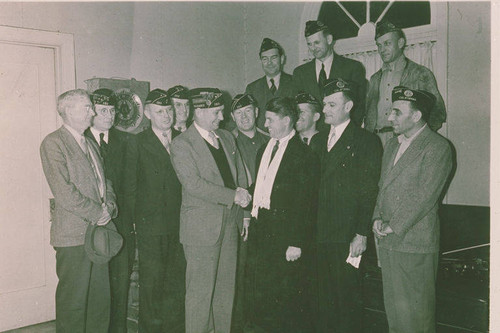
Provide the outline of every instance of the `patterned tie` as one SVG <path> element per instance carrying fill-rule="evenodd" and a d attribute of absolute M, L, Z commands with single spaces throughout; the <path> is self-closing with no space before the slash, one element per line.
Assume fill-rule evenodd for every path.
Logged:
<path fill-rule="evenodd" d="M 324 63 L 322 63 L 322 67 L 319 74 L 319 79 L 318 84 L 319 82 L 320 90 L 322 91 L 326 80 L 327 80 L 326 72 L 325 70 Z"/>
<path fill-rule="evenodd" d="M 270 90 L 273 95 L 276 93 L 277 89 L 277 87 L 275 85 L 274 79 L 271 78 L 270 80 L 271 84 Z"/>
<path fill-rule="evenodd" d="M 167 132 L 163 132 L 162 135 L 164 137 L 163 144 L 168 153 L 170 154 L 170 141 L 168 135 L 168 133 Z"/>
<path fill-rule="evenodd" d="M 219 149 L 219 142 L 213 131 L 210 131 L 209 134 L 209 138 L 211 139 L 212 143 L 213 146 L 217 149 Z"/>
<path fill-rule="evenodd" d="M 100 176 L 96 166 L 89 150 L 88 145 L 84 136 L 82 136 L 80 145 L 88 160 L 92 168 L 98 187 L 101 197 L 103 196 L 104 191 L 103 182 Z"/>
<path fill-rule="evenodd" d="M 328 153 L 331 150 L 335 143 L 335 135 L 336 137 L 335 128 L 333 127 L 331 127 L 328 140 L 327 147 Z"/>
<path fill-rule="evenodd" d="M 272 161 L 279 147 L 279 141 L 278 139 L 273 147 L 271 154 L 271 157 L 270 162 Z"/>
<path fill-rule="evenodd" d="M 100 141 L 99 140 L 100 151 L 103 158 L 105 159 L 108 152 L 108 145 L 104 139 L 104 133 L 100 133 L 99 135 Z"/>

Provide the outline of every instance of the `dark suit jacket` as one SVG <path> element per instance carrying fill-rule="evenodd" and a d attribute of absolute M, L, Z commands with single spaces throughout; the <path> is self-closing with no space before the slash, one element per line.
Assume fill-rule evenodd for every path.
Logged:
<path fill-rule="evenodd" d="M 131 152 L 132 158 L 135 162 L 131 168 L 131 176 L 135 179 L 135 189 L 130 193 L 135 193 L 135 221 L 138 234 L 165 235 L 178 235 L 179 229 L 179 219 L 181 200 L 181 186 L 171 163 L 169 154 L 161 142 L 150 127 L 142 132 L 136 135 L 135 140 L 131 140 Z M 172 129 L 172 139 L 181 133 Z"/>
<path fill-rule="evenodd" d="M 394 232 L 379 240 L 379 246 L 386 249 L 409 253 L 436 253 L 439 249 L 439 223 L 438 214 L 439 198 L 452 168 L 452 154 L 449 142 L 427 126 L 414 140 L 403 154 L 394 166 L 394 160 L 399 148 L 397 137 L 389 141 L 385 148 L 383 159 L 379 193 L 373 217 L 388 222 Z"/>
<path fill-rule="evenodd" d="M 318 203 L 317 238 L 319 243 L 350 242 L 356 234 L 368 236 L 371 229 L 371 219 L 378 191 L 378 184 L 380 173 L 382 153 L 382 146 L 380 140 L 376 135 L 356 126 L 351 122 L 346 128 L 342 135 L 333 147 L 329 153 L 327 149 L 328 132 L 321 132 L 314 137 L 311 143 L 311 148 L 320 156 L 321 164 L 321 177 Z"/>
<path fill-rule="evenodd" d="M 329 79 L 338 78 L 355 82 L 357 86 L 356 100 L 354 102 L 355 106 L 351 113 L 351 118 L 356 124 L 361 125 L 365 112 L 365 102 L 367 82 L 365 68 L 360 62 L 334 54 L 332 65 L 330 70 Z M 315 59 L 297 67 L 293 73 L 293 82 L 295 91 L 305 91 L 322 101 L 323 97 L 318 84 L 316 76 Z"/>
<path fill-rule="evenodd" d="M 259 110 L 259 114 L 257 120 L 257 126 L 261 129 L 266 131 L 268 130 L 264 127 L 265 119 L 265 106 L 268 101 L 275 97 L 294 97 L 295 94 L 293 89 L 292 76 L 284 72 L 281 72 L 279 87 L 274 96 L 270 91 L 267 83 L 266 76 L 260 78 L 247 85 L 246 89 L 246 93 L 250 94 L 257 99 Z"/>
<path fill-rule="evenodd" d="M 302 248 L 311 244 L 314 229 L 316 202 L 320 170 L 319 159 L 306 144 L 301 141 L 297 133 L 288 143 L 275 178 L 270 200 L 270 210 L 278 210 L 277 218 L 287 220 L 288 229 L 285 231 L 288 237 L 286 244 L 291 246 Z M 257 155 L 257 171 L 259 168 L 262 157 L 267 145 L 263 145 L 260 149 Z M 253 193 L 254 188 L 250 189 Z M 249 231 L 250 236 L 253 233 Z"/>
<path fill-rule="evenodd" d="M 108 146 L 107 155 L 103 156 L 104 164 L 104 171 L 107 179 L 111 181 L 116 195 L 119 212 L 118 216 L 113 220 L 121 234 L 133 233 L 133 217 L 130 210 L 131 203 L 126 201 L 125 190 L 126 186 L 131 186 L 129 178 L 125 177 L 127 172 L 125 168 L 130 168 L 130 164 L 128 160 L 129 155 L 127 150 L 132 134 L 124 132 L 113 127 L 109 130 L 108 137 Z M 98 146 L 99 138 L 95 138 L 89 127 L 83 134 L 94 142 Z"/>

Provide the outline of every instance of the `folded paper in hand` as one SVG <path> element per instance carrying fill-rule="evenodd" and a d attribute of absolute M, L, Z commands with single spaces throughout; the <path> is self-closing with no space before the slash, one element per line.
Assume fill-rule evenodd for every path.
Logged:
<path fill-rule="evenodd" d="M 357 257 L 352 257 L 351 254 L 350 252 L 345 262 L 351 264 L 352 266 L 358 269 L 359 267 L 360 262 L 362 255 L 361 255 Z"/>

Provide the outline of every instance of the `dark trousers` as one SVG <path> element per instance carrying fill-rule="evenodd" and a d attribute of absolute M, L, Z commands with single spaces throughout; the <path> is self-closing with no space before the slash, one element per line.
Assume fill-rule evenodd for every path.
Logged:
<path fill-rule="evenodd" d="M 56 247 L 56 271 L 59 280 L 56 291 L 56 333 L 107 333 L 109 325 L 110 303 L 110 293 L 108 264 L 96 264 L 91 262 L 88 258 L 83 246 L 63 247 Z"/>
<path fill-rule="evenodd" d="M 318 332 L 339 332 L 354 333 L 362 331 L 362 308 L 361 285 L 361 275 L 358 269 L 347 263 L 346 260 L 349 253 L 349 243 L 317 243 L 318 285 L 318 295 L 319 315 Z"/>
<path fill-rule="evenodd" d="M 109 333 L 127 333 L 127 321 L 128 295 L 130 283 L 130 278 L 135 258 L 135 235 L 131 232 L 128 233 L 120 232 L 123 238 L 123 245 L 121 250 L 116 256 L 112 258 L 109 264 L 109 269 L 111 293 L 111 312 Z"/>
<path fill-rule="evenodd" d="M 435 332 L 435 289 L 438 260 L 438 253 L 425 254 L 397 252 L 379 248 L 379 256 L 382 272 L 384 303 L 389 326 L 389 332 L 394 333 L 406 332 L 419 333 L 431 333 Z"/>
<path fill-rule="evenodd" d="M 287 241 L 288 237 L 287 220 L 278 216 L 269 217 L 261 210 L 257 221 L 251 225 L 249 232 L 249 245 L 247 265 L 247 283 L 246 290 L 249 294 L 246 300 L 245 310 L 249 315 L 249 321 L 253 324 L 255 332 L 266 332 L 270 333 L 287 332 L 314 332 L 310 303 L 310 291 L 311 265 L 312 260 L 310 248 L 302 248 L 302 253 L 300 258 L 294 262 L 286 260 L 286 251 L 291 244 Z"/>
<path fill-rule="evenodd" d="M 139 256 L 139 333 L 157 333 L 182 331 L 184 320 L 184 296 L 185 290 L 184 277 L 186 265 L 182 248 L 177 235 L 144 235 L 139 231 L 137 235 Z"/>
<path fill-rule="evenodd" d="M 248 241 L 243 241 L 243 237 L 239 237 L 238 244 L 237 270 L 236 273 L 236 287 L 234 304 L 232 326 L 232 332 L 235 333 L 242 332 L 244 327 L 246 323 L 246 317 L 245 313 L 244 300 L 246 296 L 245 286 L 246 266 L 248 250 Z"/>

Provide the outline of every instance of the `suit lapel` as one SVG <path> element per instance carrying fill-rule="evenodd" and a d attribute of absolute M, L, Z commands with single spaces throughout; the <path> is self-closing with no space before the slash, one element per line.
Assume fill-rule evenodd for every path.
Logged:
<path fill-rule="evenodd" d="M 316 75 L 315 59 L 313 59 L 307 64 L 308 68 L 305 72 L 308 77 L 306 78 L 306 82 L 308 81 L 312 83 L 311 89 L 312 93 L 312 95 L 316 96 L 320 96 L 320 92 L 318 83 Z"/>
<path fill-rule="evenodd" d="M 170 158 L 167 151 L 163 145 L 160 140 L 156 135 L 151 128 L 149 128 L 145 130 L 145 134 L 144 149 L 145 149 L 154 154 L 160 157 L 166 158 Z"/>
<path fill-rule="evenodd" d="M 330 151 L 326 153 L 325 158 L 325 170 L 323 176 L 332 172 L 341 164 L 339 163 L 343 158 L 345 156 L 353 153 L 354 137 L 355 126 L 351 121 L 346 128 L 339 139 Z M 326 150 L 326 144 L 325 147 Z"/>
<path fill-rule="evenodd" d="M 220 133 L 218 129 L 216 132 L 220 139 L 219 140 L 225 153 L 233 178 L 233 180 L 237 185 L 237 172 L 235 162 L 235 151 L 231 148 L 229 144 Z"/>
<path fill-rule="evenodd" d="M 428 142 L 429 133 L 430 130 L 427 126 L 414 140 L 403 154 L 399 159 L 395 166 L 393 165 L 395 157 L 399 148 L 397 144 L 393 152 L 393 155 L 389 161 L 388 170 L 384 183 L 382 185 L 382 190 L 386 187 L 405 169 L 421 154 L 423 153 L 424 149 Z"/>

